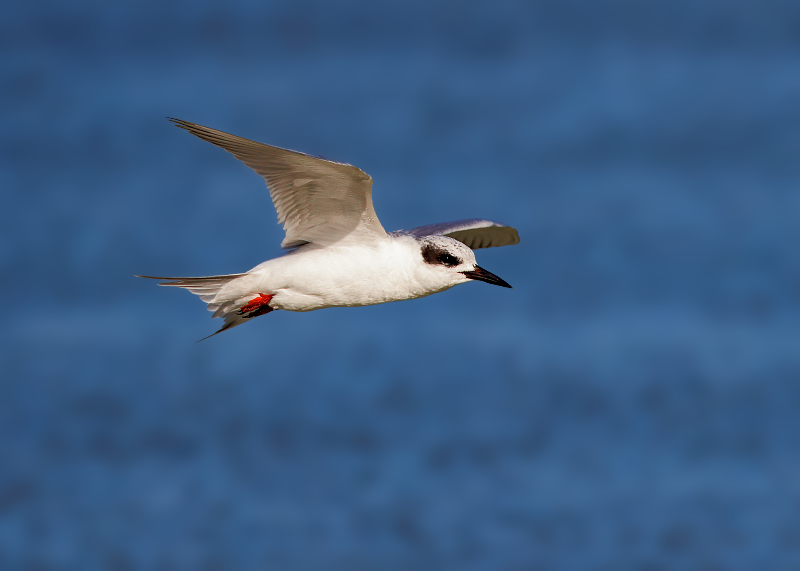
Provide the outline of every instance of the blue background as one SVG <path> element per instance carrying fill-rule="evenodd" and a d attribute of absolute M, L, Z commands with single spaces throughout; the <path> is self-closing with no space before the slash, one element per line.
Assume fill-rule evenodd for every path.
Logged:
<path fill-rule="evenodd" d="M 800 569 L 800 159 L 800 5 L 789 2 L 613 1 L 553 0 L 532 2 L 45 2 L 9 4 L 0 21 L 0 215 L 3 316 L 0 337 L 0 569 L 652 569 Z M 186 119 L 257 140 L 355 164 L 373 176 L 375 208 L 387 230 L 470 217 L 499 219 L 520 229 L 521 245 L 477 252 L 479 263 L 513 284 L 513 291 L 476 282 L 422 300 L 303 314 L 277 312 L 195 345 L 219 326 L 194 296 L 131 277 L 136 273 L 188 276 L 240 272 L 278 254 L 282 234 L 261 179 L 224 152 L 169 125 L 164 116 Z"/>

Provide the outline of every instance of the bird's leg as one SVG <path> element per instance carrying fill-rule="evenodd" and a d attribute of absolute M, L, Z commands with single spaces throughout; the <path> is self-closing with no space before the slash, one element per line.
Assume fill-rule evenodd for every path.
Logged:
<path fill-rule="evenodd" d="M 246 318 L 254 317 L 265 314 L 273 310 L 269 305 L 268 305 L 273 296 L 269 294 L 260 294 L 251 300 L 238 311 L 238 315 L 242 315 Z"/>

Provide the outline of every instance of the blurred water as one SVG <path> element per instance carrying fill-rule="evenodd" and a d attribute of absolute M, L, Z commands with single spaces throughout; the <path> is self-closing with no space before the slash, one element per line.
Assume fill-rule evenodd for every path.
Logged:
<path fill-rule="evenodd" d="M 789 2 L 570 2 L 422 3 L 382 6 L 359 2 L 237 3 L 41 3 L 8 5 L 0 24 L 1 293 L 7 304 L 0 327 L 0 569 L 800 569 L 800 268 L 799 259 L 800 7 Z M 170 126 L 163 116 L 180 117 L 261 141 L 353 163 L 373 175 L 375 206 L 387 230 L 476 216 L 502 220 L 520 229 L 520 246 L 477 252 L 480 264 L 513 284 L 513 291 L 476 283 L 413 302 L 302 314 L 275 313 L 200 344 L 193 342 L 219 327 L 193 296 L 133 279 L 132 274 L 201 275 L 240 272 L 278 254 L 282 235 L 261 180 L 222 151 Z"/>

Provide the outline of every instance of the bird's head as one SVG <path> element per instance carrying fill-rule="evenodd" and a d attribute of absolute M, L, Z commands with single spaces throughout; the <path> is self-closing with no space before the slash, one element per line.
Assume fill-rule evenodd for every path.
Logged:
<path fill-rule="evenodd" d="M 477 280 L 504 287 L 511 288 L 509 284 L 497 276 L 485 270 L 477 265 L 473 250 L 461 242 L 450 237 L 438 236 L 426 236 L 419 241 L 421 254 L 428 274 L 445 287 L 450 287 L 473 280 Z"/>

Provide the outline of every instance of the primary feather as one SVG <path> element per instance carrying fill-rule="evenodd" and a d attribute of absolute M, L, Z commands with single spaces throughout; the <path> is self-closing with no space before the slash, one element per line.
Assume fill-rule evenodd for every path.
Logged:
<path fill-rule="evenodd" d="M 336 243 L 386 239 L 386 233 L 378 220 L 372 202 L 372 178 L 362 170 L 354 166 L 318 158 L 301 153 L 260 143 L 186 121 L 171 119 L 175 124 L 202 139 L 226 150 L 264 178 L 286 235 L 281 245 L 288 250 L 308 242 L 324 246 Z"/>

